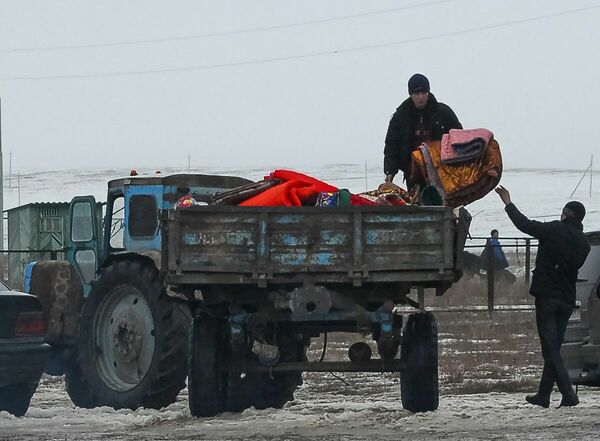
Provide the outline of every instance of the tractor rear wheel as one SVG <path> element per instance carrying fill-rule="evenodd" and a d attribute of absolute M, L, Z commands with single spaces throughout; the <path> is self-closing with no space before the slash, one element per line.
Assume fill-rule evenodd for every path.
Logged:
<path fill-rule="evenodd" d="M 79 366 L 75 360 L 68 363 L 65 367 L 65 388 L 71 400 L 76 407 L 90 409 L 98 406 L 98 402 L 93 393 L 86 379 L 83 375 Z"/>
<path fill-rule="evenodd" d="M 98 406 L 135 409 L 142 407 L 160 409 L 174 402 L 179 392 L 185 385 L 187 370 L 188 329 L 191 319 L 190 309 L 186 304 L 168 297 L 157 269 L 153 265 L 135 260 L 121 260 L 101 269 L 99 275 L 92 283 L 91 291 L 85 303 L 80 321 L 78 348 L 78 361 L 84 381 L 88 384 Z"/>

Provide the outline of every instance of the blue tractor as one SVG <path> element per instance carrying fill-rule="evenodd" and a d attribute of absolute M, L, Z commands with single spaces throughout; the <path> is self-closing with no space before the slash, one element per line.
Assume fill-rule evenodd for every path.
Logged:
<path fill-rule="evenodd" d="M 186 379 L 188 334 L 194 291 L 165 285 L 161 268 L 161 254 L 163 242 L 161 215 L 173 207 L 181 195 L 193 194 L 197 201 L 207 201 L 217 193 L 249 183 L 245 178 L 198 175 L 131 177 L 109 181 L 104 221 L 100 223 L 96 214 L 97 203 L 92 196 L 75 196 L 70 205 L 69 234 L 65 241 L 66 261 L 39 261 L 29 266 L 26 276 L 26 289 L 40 298 L 49 321 L 48 340 L 51 344 L 53 357 L 47 369 L 50 374 L 65 374 L 66 389 L 74 404 L 80 407 L 110 406 L 116 408 L 161 408 L 174 402 Z"/>

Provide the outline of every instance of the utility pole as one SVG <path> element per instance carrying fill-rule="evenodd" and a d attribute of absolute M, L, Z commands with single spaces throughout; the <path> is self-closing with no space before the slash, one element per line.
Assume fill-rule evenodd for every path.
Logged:
<path fill-rule="evenodd" d="M 593 162 L 593 154 L 590 161 L 590 163 L 584 172 L 580 179 L 575 188 L 569 197 L 569 199 L 572 198 L 575 193 L 588 172 L 590 173 L 590 198 L 591 196 L 592 176 L 593 170 L 592 172 Z"/>
<path fill-rule="evenodd" d="M 592 196 L 592 186 L 593 168 L 593 154 L 591 155 L 590 166 L 590 180 L 589 195 L 590 199 Z"/>
<path fill-rule="evenodd" d="M 12 189 L 12 151 L 9 151 L 9 174 L 8 178 L 9 184 L 9 189 Z"/>
<path fill-rule="evenodd" d="M 191 169 L 191 155 L 192 154 L 188 153 L 188 173 Z"/>

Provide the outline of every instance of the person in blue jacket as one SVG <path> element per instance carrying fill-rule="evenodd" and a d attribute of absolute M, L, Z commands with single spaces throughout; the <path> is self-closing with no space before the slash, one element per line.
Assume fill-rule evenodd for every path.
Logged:
<path fill-rule="evenodd" d="M 481 259 L 482 267 L 486 269 L 488 268 L 489 258 L 489 253 L 491 252 L 493 256 L 492 259 L 493 259 L 494 269 L 498 270 L 507 268 L 509 266 L 508 262 L 501 245 L 498 239 L 499 233 L 497 229 L 493 229 L 490 233 L 490 238 L 487 239 L 485 247 L 481 255 Z"/>

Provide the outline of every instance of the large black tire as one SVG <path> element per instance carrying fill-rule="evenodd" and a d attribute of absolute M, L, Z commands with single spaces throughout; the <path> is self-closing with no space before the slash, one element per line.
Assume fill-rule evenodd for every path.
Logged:
<path fill-rule="evenodd" d="M 33 395 L 37 389 L 38 383 L 21 383 L 17 384 L 13 384 L 2 387 L 0 387 L 0 411 L 6 411 L 18 417 L 24 416 L 28 409 Z"/>
<path fill-rule="evenodd" d="M 227 349 L 219 345 L 224 326 L 219 319 L 210 316 L 203 312 L 193 319 L 190 329 L 189 346 L 189 371 L 188 380 L 189 408 L 193 417 L 204 417 L 213 416 L 223 411 L 225 404 L 226 374 L 223 370 L 223 352 Z"/>
<path fill-rule="evenodd" d="M 98 406 L 98 401 L 82 373 L 80 368 L 77 362 L 74 360 L 65 365 L 65 388 L 71 400 L 76 407 L 90 409 Z"/>
<path fill-rule="evenodd" d="M 80 321 L 78 348 L 78 362 L 83 377 L 96 401 L 95 405 L 112 407 L 116 409 L 127 408 L 134 410 L 140 407 L 160 409 L 174 402 L 179 392 L 185 385 L 187 370 L 188 329 L 191 319 L 189 306 L 167 296 L 158 271 L 153 265 L 125 260 L 115 262 L 101 270 L 98 276 L 92 283 L 91 291 L 85 303 Z"/>
<path fill-rule="evenodd" d="M 238 412 L 253 406 L 258 409 L 281 408 L 288 402 L 294 399 L 294 393 L 298 386 L 302 384 L 302 372 L 248 373 L 241 379 L 239 370 L 234 369 L 229 372 L 228 380 L 227 399 L 226 407 L 228 411 Z M 279 337 L 280 362 L 306 361 L 306 345 L 304 341 L 298 339 L 295 333 L 284 333 Z M 257 356 L 248 350 L 246 357 L 251 363 L 257 363 Z"/>
<path fill-rule="evenodd" d="M 401 396 L 404 409 L 414 412 L 424 412 L 437 410 L 439 403 L 437 323 L 434 316 L 429 312 L 410 314 L 405 327 L 401 348 L 401 359 L 406 362 L 406 369 L 401 372 Z"/>

